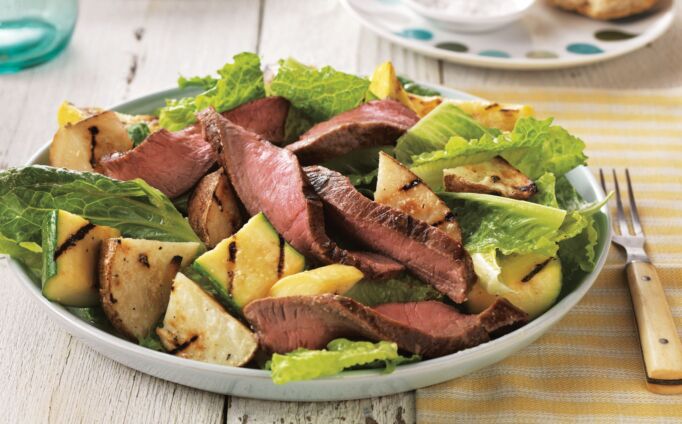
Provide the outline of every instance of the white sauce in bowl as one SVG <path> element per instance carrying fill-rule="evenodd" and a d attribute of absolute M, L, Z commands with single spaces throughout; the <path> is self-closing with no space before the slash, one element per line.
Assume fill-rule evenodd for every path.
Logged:
<path fill-rule="evenodd" d="M 527 6 L 528 1 L 524 0 L 412 0 L 422 7 L 455 15 L 478 17 L 485 17 L 509 14 L 520 10 Z"/>

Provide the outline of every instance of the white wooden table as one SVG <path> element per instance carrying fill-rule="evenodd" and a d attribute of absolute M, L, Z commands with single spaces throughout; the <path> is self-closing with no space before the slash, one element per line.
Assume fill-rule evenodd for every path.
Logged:
<path fill-rule="evenodd" d="M 391 58 L 400 72 L 416 79 L 462 88 L 500 86 L 551 86 L 609 88 L 662 88 L 682 86 L 682 25 L 679 18 L 676 26 L 660 40 L 629 56 L 593 66 L 558 71 L 520 72 L 485 70 L 449 64 L 429 59 L 382 41 L 361 27 L 333 0 L 107 0 L 82 0 L 79 22 L 69 49 L 51 63 L 14 75 L 0 75 L 0 168 L 22 164 L 56 129 L 55 111 L 64 98 L 80 105 L 106 106 L 175 85 L 177 75 L 203 75 L 215 71 L 237 51 L 257 51 L 267 63 L 289 55 L 305 62 L 331 65 L 344 70 L 368 74 L 378 62 Z M 163 381 L 128 369 L 88 349 L 52 322 L 22 292 L 3 259 L 0 264 L 0 368 L 0 423 L 67 422 L 153 422 L 240 423 L 409 423 L 415 421 L 413 393 L 358 401 L 318 403 L 267 402 L 212 394 Z"/>

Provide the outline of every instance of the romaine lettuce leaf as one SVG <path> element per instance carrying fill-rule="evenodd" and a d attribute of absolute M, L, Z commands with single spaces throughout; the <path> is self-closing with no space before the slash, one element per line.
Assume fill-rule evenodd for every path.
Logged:
<path fill-rule="evenodd" d="M 234 56 L 234 63 L 227 63 L 218 72 L 220 79 L 208 77 L 179 78 L 178 83 L 181 88 L 190 85 L 203 86 L 207 90 L 195 97 L 167 100 L 166 106 L 160 109 L 159 118 L 160 126 L 172 131 L 180 130 L 196 122 L 196 113 L 210 106 L 214 107 L 219 112 L 232 109 L 242 104 L 265 96 L 264 80 L 258 55 L 251 53 L 241 53 Z"/>
<path fill-rule="evenodd" d="M 53 209 L 61 209 L 82 216 L 95 224 L 111 226 L 121 231 L 124 236 L 165 241 L 200 241 L 187 222 L 164 194 L 139 179 L 125 182 L 114 180 L 99 174 L 83 172 L 77 172 L 45 166 L 31 166 L 23 168 L 10 169 L 0 173 L 0 232 L 7 239 L 13 240 L 17 243 L 41 243 L 41 225 L 46 215 Z M 12 251 L 4 250 L 0 252 L 12 255 Z"/>
<path fill-rule="evenodd" d="M 566 212 L 560 209 L 502 197 L 475 193 L 446 193 L 442 192 L 438 195 L 444 199 L 452 209 L 462 227 L 466 248 L 471 252 L 488 252 L 493 248 L 506 255 L 512 254 L 536 253 L 554 256 L 558 250 L 557 241 L 560 236 L 559 231 L 566 217 Z"/>
<path fill-rule="evenodd" d="M 446 101 L 439 105 L 398 139 L 395 151 L 397 159 L 404 164 L 411 165 L 417 156 L 425 153 L 443 149 L 452 137 L 459 137 L 465 140 L 480 139 L 485 133 L 494 136 L 499 134 L 498 130 L 487 128 L 478 123 L 458 108 L 454 103 Z"/>
<path fill-rule="evenodd" d="M 535 183 L 538 191 L 530 200 L 534 202 L 546 206 L 557 208 L 559 208 L 558 201 L 556 195 L 556 179 L 553 173 L 546 173 L 535 180 Z"/>
<path fill-rule="evenodd" d="M 329 66 L 325 66 L 319 70 L 302 64 L 294 59 L 281 60 L 278 72 L 270 86 L 273 94 L 287 98 L 292 104 L 316 122 L 324 121 L 338 114 L 358 106 L 364 101 L 368 92 L 370 80 L 338 71 Z"/>
<path fill-rule="evenodd" d="M 349 178 L 352 184 L 357 187 L 368 188 L 373 190 L 378 173 L 379 153 L 382 151 L 392 155 L 393 150 L 393 146 L 378 146 L 352 151 L 346 154 L 328 161 L 321 165 L 341 173 Z"/>
<path fill-rule="evenodd" d="M 19 262 L 32 280 L 37 282 L 40 281 L 42 273 L 42 251 L 41 246 L 33 242 L 18 242 L 6 237 L 0 233 L 0 254 L 5 254 L 10 256 Z"/>
<path fill-rule="evenodd" d="M 442 299 L 442 295 L 430 285 L 423 282 L 409 274 L 406 273 L 398 277 L 385 280 L 363 280 L 355 284 L 344 296 L 351 298 L 367 306 L 373 307 L 374 306 L 387 303 L 400 303 Z"/>
<path fill-rule="evenodd" d="M 387 372 L 392 371 L 396 366 L 390 362 L 403 362 L 407 359 L 398 354 L 398 349 L 396 344 L 392 342 L 382 341 L 378 343 L 374 343 L 363 341 L 352 341 L 345 339 L 336 339 L 329 343 L 326 350 L 317 350 L 299 349 L 286 354 L 274 354 L 270 363 L 272 374 L 272 379 L 275 384 L 283 384 L 295 381 L 308 380 L 326 376 L 333 376 L 348 368 L 355 367 L 359 365 L 372 364 L 379 360 L 385 363 Z"/>
<path fill-rule="evenodd" d="M 142 143 L 150 134 L 150 130 L 147 124 L 143 122 L 139 122 L 127 127 L 127 132 L 133 143 L 133 147 L 135 147 Z"/>
<path fill-rule="evenodd" d="M 411 170 L 436 191 L 442 186 L 442 171 L 447 168 L 485 161 L 499 155 L 532 179 L 536 179 L 547 173 L 553 173 L 558 176 L 562 175 L 574 168 L 585 163 L 586 157 L 583 152 L 585 146 L 581 140 L 571 135 L 563 128 L 551 125 L 552 119 L 541 121 L 531 117 L 525 117 L 518 120 L 513 132 L 495 135 L 489 132 L 476 137 L 465 136 L 461 134 L 452 137 L 440 147 L 433 140 L 437 139 L 431 134 L 428 142 L 418 143 L 408 139 L 409 146 L 402 146 L 402 152 L 415 152 L 413 145 L 427 150 L 411 157 L 407 163 L 412 163 Z M 400 141 L 397 150 L 401 147 Z"/>

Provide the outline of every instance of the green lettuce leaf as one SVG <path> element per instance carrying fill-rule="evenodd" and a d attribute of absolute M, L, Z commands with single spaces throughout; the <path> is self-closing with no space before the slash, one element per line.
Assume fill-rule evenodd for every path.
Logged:
<path fill-rule="evenodd" d="M 533 203 L 496 196 L 472 193 L 446 193 L 442 192 L 438 195 L 444 199 L 453 210 L 462 228 L 466 248 L 471 252 L 488 252 L 494 248 L 505 255 L 514 254 L 536 253 L 554 256 L 558 250 L 557 242 L 561 237 L 559 230 L 566 219 L 566 211 Z"/>
<path fill-rule="evenodd" d="M 535 180 L 535 183 L 538 191 L 530 200 L 534 202 L 546 206 L 557 208 L 559 208 L 558 201 L 556 195 L 556 179 L 553 173 L 545 173 L 539 178 Z"/>
<path fill-rule="evenodd" d="M 360 188 L 367 188 L 373 190 L 374 188 L 378 172 L 379 154 L 382 151 L 392 155 L 393 150 L 393 146 L 379 146 L 352 151 L 346 154 L 328 161 L 321 165 L 341 173 L 349 178 L 353 185 Z"/>
<path fill-rule="evenodd" d="M 422 154 L 443 149 L 452 137 L 459 137 L 465 140 L 480 139 L 485 133 L 493 136 L 500 135 L 498 130 L 486 128 L 459 109 L 454 103 L 446 101 L 442 103 L 417 123 L 398 139 L 395 151 L 397 159 L 404 164 L 411 165 L 416 157 Z"/>
<path fill-rule="evenodd" d="M 165 241 L 200 241 L 187 222 L 164 194 L 139 179 L 125 182 L 114 180 L 99 174 L 72 171 L 44 166 L 31 166 L 23 168 L 10 169 L 0 173 L 0 232 L 7 239 L 13 240 L 17 243 L 41 243 L 41 226 L 46 215 L 53 209 L 61 209 L 82 216 L 95 224 L 116 227 L 124 236 Z M 0 253 L 13 253 L 5 250 Z"/>
<path fill-rule="evenodd" d="M 442 295 L 430 285 L 427 284 L 409 274 L 406 273 L 398 277 L 385 280 L 363 280 L 355 284 L 344 296 L 351 298 L 367 306 L 373 307 L 374 306 L 387 303 L 400 303 L 442 299 Z"/>
<path fill-rule="evenodd" d="M 529 177 L 535 180 L 547 173 L 552 173 L 556 176 L 561 176 L 577 166 L 584 164 L 587 159 L 583 152 L 585 145 L 580 139 L 571 135 L 563 128 L 552 125 L 552 119 L 540 121 L 530 117 L 525 117 L 518 120 L 512 132 L 496 135 L 489 133 L 474 137 L 460 135 L 451 137 L 444 145 L 436 150 L 427 150 L 411 157 L 412 166 L 411 170 L 437 191 L 442 185 L 442 173 L 444 169 L 488 160 L 496 156 L 501 156 Z M 437 147 L 433 142 L 430 147 Z"/>
<path fill-rule="evenodd" d="M 5 254 L 10 256 L 20 263 L 33 281 L 38 282 L 40 281 L 42 273 L 42 251 L 41 246 L 33 242 L 18 242 L 7 237 L 0 233 L 0 254 Z"/>
<path fill-rule="evenodd" d="M 189 97 L 177 100 L 173 99 L 167 100 L 166 106 L 160 109 L 159 116 L 159 122 L 160 126 L 172 131 L 180 130 L 196 122 L 196 113 L 208 107 L 213 107 L 219 112 L 232 109 L 242 104 L 265 96 L 264 80 L 259 56 L 252 53 L 241 53 L 233 57 L 234 62 L 225 64 L 218 72 L 219 78 L 206 77 L 180 78 L 178 83 L 181 88 L 188 86 L 201 86 L 207 90 L 194 97 Z"/>
<path fill-rule="evenodd" d="M 133 143 L 133 147 L 135 147 L 142 143 L 150 134 L 150 130 L 147 124 L 143 122 L 139 122 L 132 125 L 127 128 L 127 132 Z"/>
<path fill-rule="evenodd" d="M 319 70 L 302 64 L 294 59 L 280 60 L 280 66 L 277 74 L 270 85 L 273 94 L 287 98 L 292 104 L 316 122 L 324 121 L 338 114 L 358 106 L 366 99 L 370 80 L 338 71 L 329 66 L 324 67 Z"/>
<path fill-rule="evenodd" d="M 390 373 L 395 367 L 393 361 L 400 362 L 406 359 L 399 355 L 397 345 L 392 342 L 382 341 L 378 343 L 374 343 L 363 341 L 352 341 L 345 339 L 336 339 L 329 343 L 326 350 L 317 350 L 299 349 L 286 354 L 274 354 L 270 363 L 272 374 L 272 379 L 275 384 L 283 384 L 295 381 L 308 380 L 326 376 L 332 376 L 341 372 L 345 369 L 362 365 L 371 364 L 381 361 L 387 364 L 386 370 Z"/>
<path fill-rule="evenodd" d="M 589 203 L 584 200 L 565 177 L 559 177 L 556 183 L 556 195 L 560 207 L 568 210 L 567 222 L 563 225 L 573 233 L 573 237 L 567 237 L 559 242 L 559 256 L 566 274 L 571 274 L 579 271 L 592 272 L 596 263 L 597 247 L 599 235 L 597 228 L 597 215 L 603 215 L 599 211 L 614 193 L 609 193 L 604 201 Z"/>

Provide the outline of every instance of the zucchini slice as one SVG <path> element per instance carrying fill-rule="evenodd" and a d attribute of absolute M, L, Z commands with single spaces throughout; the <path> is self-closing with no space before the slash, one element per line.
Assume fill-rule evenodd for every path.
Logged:
<path fill-rule="evenodd" d="M 250 361 L 258 347 L 257 337 L 238 320 L 230 315 L 221 305 L 194 282 L 181 273 L 177 273 L 172 284 L 170 299 L 163 322 L 163 327 L 155 329 L 164 347 L 172 354 L 185 358 L 214 363 L 236 366 L 240 366 Z"/>
<path fill-rule="evenodd" d="M 251 218 L 237 233 L 222 241 L 212 250 L 203 254 L 194 262 L 193 267 L 213 284 L 223 299 L 239 310 L 248 303 L 256 299 L 267 297 L 271 288 L 279 279 L 302 271 L 305 266 L 305 258 L 286 242 L 274 229 L 263 213 L 259 213 Z"/>
<path fill-rule="evenodd" d="M 86 307 L 99 304 L 97 269 L 101 240 L 120 236 L 119 231 L 110 227 L 93 225 L 87 220 L 81 217 L 62 210 L 55 210 L 47 216 L 43 226 L 42 234 L 43 258 L 43 267 L 42 290 L 44 297 L 68 306 Z"/>
<path fill-rule="evenodd" d="M 99 292 L 104 312 L 114 327 L 127 337 L 136 341 L 148 336 L 163 315 L 168 303 L 172 281 L 178 271 L 192 262 L 201 251 L 202 245 L 196 242 L 167 242 L 121 238 L 112 238 L 102 242 L 99 262 L 100 276 L 100 288 Z"/>

